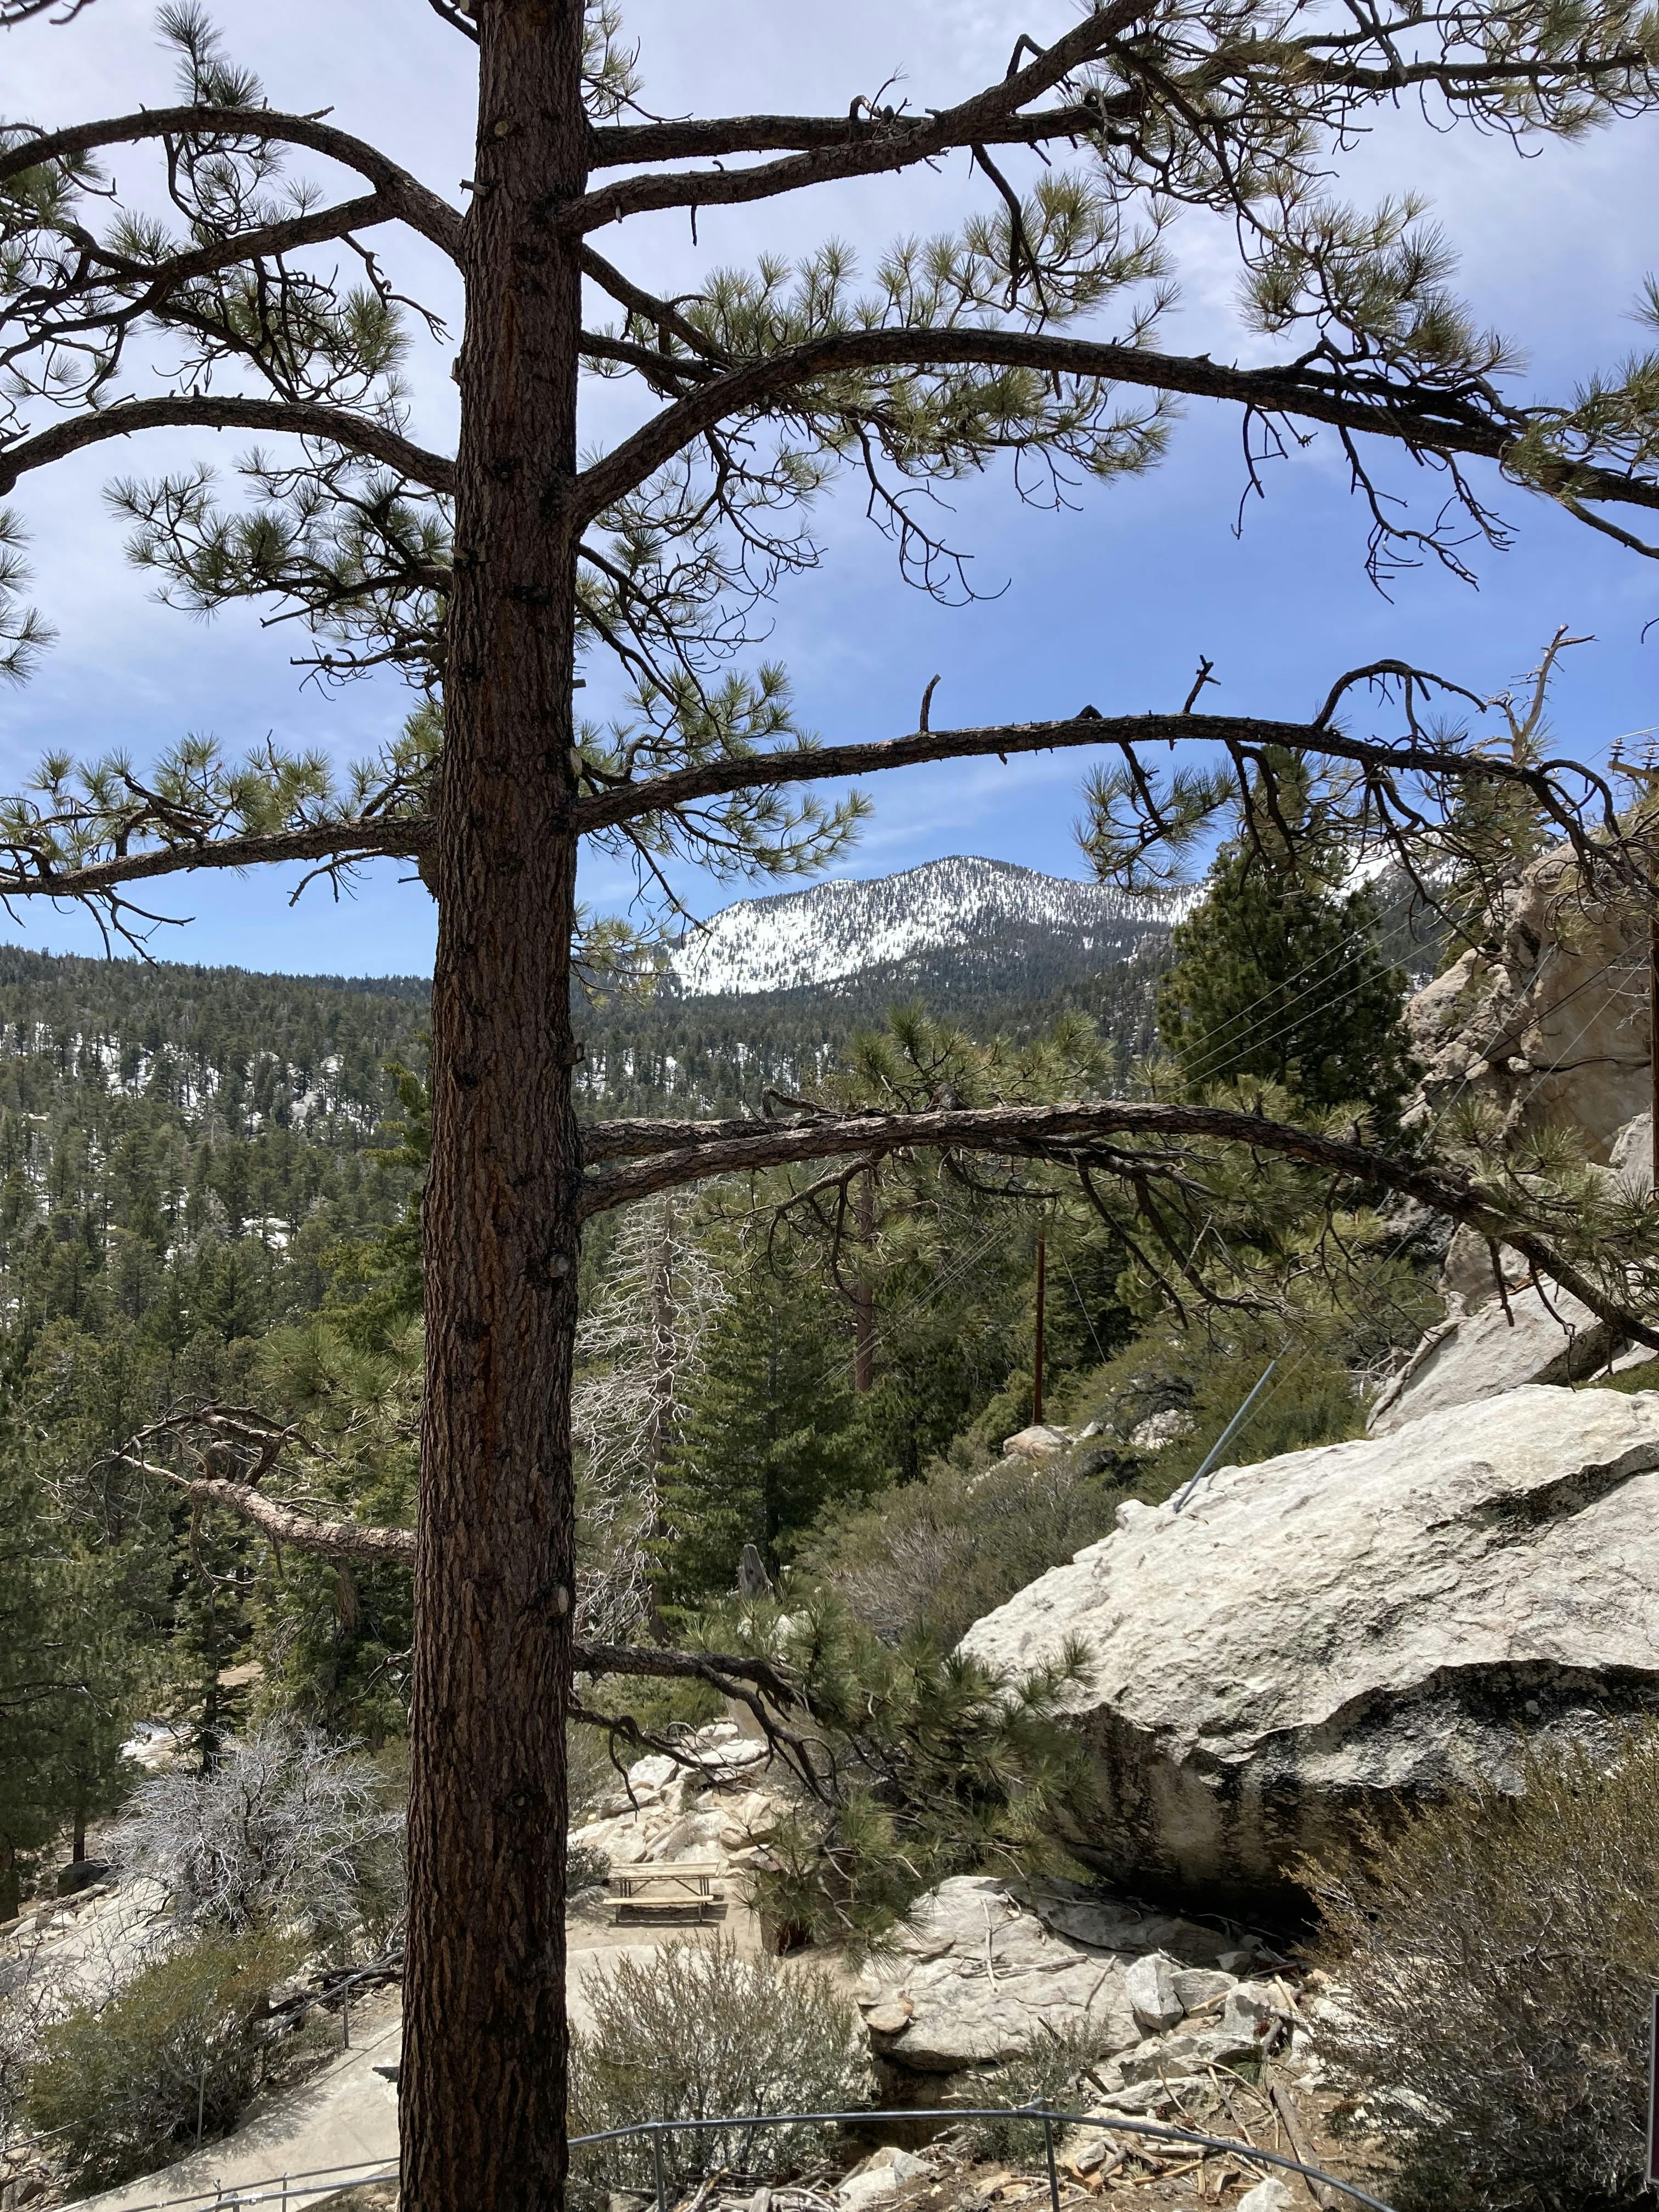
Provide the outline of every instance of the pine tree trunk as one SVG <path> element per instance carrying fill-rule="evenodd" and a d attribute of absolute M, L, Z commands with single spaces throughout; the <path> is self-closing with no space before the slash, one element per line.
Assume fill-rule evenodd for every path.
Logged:
<path fill-rule="evenodd" d="M 441 907 L 432 1042 L 433 1152 L 424 1212 L 428 1332 L 416 1609 L 409 1944 L 401 2106 L 404 2212 L 555 2212 L 564 2183 L 564 1739 L 574 1572 L 570 1410 L 580 1159 L 572 1098 L 570 965 L 577 851 L 570 829 L 574 561 L 567 511 L 574 475 L 580 289 L 575 255 L 549 219 L 585 183 L 581 0 L 479 0 L 480 96 L 474 204 L 468 221 L 455 566 L 447 644 L 446 731 L 433 879 Z"/>

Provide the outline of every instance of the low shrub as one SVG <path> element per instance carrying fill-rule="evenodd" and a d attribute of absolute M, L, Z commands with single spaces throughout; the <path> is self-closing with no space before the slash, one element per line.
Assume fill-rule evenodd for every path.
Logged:
<path fill-rule="evenodd" d="M 1619 1729 L 1611 1764 L 1580 1750 L 1528 1753 L 1518 1795 L 1484 1790 L 1425 1809 L 1394 1826 L 1365 1825 L 1346 1863 L 1302 1869 L 1323 1918 L 1321 1961 L 1337 1979 L 1320 2045 L 1352 2094 L 1359 2131 L 1376 2139 L 1392 2170 L 1384 2192 L 1404 2212 L 1595 2212 L 1634 2203 L 1642 2194 L 1650 2007 L 1659 1978 L 1659 1726 Z"/>
<path fill-rule="evenodd" d="M 598 1847 L 575 1842 L 568 1847 L 566 1869 L 567 1895 L 571 1900 L 602 1889 L 610 1880 L 612 1864 L 607 1854 Z"/>
<path fill-rule="evenodd" d="M 331 1742 L 310 1728 L 271 1720 L 226 1748 L 217 1764 L 203 1771 L 173 1771 L 152 1777 L 141 1786 L 124 1821 L 108 1838 L 112 1854 L 129 1872 L 152 1876 L 166 1891 L 175 1917 L 187 1928 L 239 1929 L 303 1922 L 314 1936 L 337 1935 L 369 1921 L 384 1936 L 400 1914 L 402 1814 L 387 1804 L 388 1784 L 374 1764 L 351 1747 Z"/>
<path fill-rule="evenodd" d="M 1012 2057 L 996 2068 L 975 2075 L 958 2087 L 954 2101 L 967 2105 L 1045 2105 L 1056 2111 L 1085 2111 L 1098 2094 L 1098 2086 L 1087 2077 L 1103 2056 L 1103 2034 L 1085 2026 L 1060 2030 L 1044 2025 L 1042 2032 Z M 1042 2155 L 1043 2139 L 1040 2125 L 1030 2119 L 1010 2116 L 967 2120 L 960 2124 L 963 2146 L 977 2158 L 1029 2165 Z"/>
<path fill-rule="evenodd" d="M 866 2095 L 867 2064 L 859 2018 L 848 2000 L 816 1968 L 786 1967 L 764 1955 L 740 1955 L 729 1938 L 670 1943 L 647 1960 L 621 1955 L 584 1984 L 592 2025 L 572 2036 L 570 2132 L 583 2136 L 642 2121 L 854 2108 Z M 677 2132 L 662 2139 L 666 2176 L 678 2191 L 718 2168 L 763 2178 L 789 2174 L 823 2155 L 832 2134 L 804 2125 L 750 2132 L 738 2129 Z M 583 2204 L 599 2203 L 609 2191 L 652 2187 L 651 2144 L 641 2139 L 578 2150 L 573 2157 L 573 2191 Z"/>
<path fill-rule="evenodd" d="M 196 2141 L 221 2136 L 234 2125 L 262 2081 L 270 2042 L 265 2026 L 273 1988 L 296 1970 L 300 1951 L 294 1942 L 269 1936 L 211 1936 L 143 1967 L 106 2004 L 79 2009 L 45 2030 L 26 2085 L 25 2109 L 31 2129 L 52 2136 L 58 2156 L 78 2186 L 107 2188 L 164 2165 Z"/>
<path fill-rule="evenodd" d="M 1080 1474 L 1063 1456 L 1035 1464 L 1024 1459 L 935 1462 L 920 1480 L 886 1491 L 871 1504 L 838 1513 L 823 1522 L 804 1549 L 796 1571 L 831 1588 L 852 1612 L 891 1645 L 921 1632 L 951 1647 L 973 1623 L 1041 1575 L 1111 1531 L 1120 1491 L 1112 1482 Z"/>

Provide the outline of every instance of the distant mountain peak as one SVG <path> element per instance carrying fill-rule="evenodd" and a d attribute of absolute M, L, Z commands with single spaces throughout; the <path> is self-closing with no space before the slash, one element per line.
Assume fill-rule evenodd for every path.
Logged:
<path fill-rule="evenodd" d="M 1105 965 L 1128 956 L 1144 935 L 1166 931 L 1172 916 L 1165 905 L 1086 882 L 1049 876 L 1012 863 L 976 856 L 940 858 L 884 878 L 836 878 L 799 891 L 738 902 L 680 939 L 670 962 L 674 985 L 685 995 L 750 994 L 837 983 L 868 970 L 956 952 L 1018 951 L 1037 939 L 1079 960 Z"/>

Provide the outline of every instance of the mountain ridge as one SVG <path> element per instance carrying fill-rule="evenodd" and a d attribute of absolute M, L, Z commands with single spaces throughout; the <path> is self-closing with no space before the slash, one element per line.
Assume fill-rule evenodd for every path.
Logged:
<path fill-rule="evenodd" d="M 1014 981 L 1046 986 L 1063 973 L 1077 974 L 1115 964 L 1166 939 L 1176 912 L 1169 903 L 1131 896 L 1097 883 L 1053 877 L 1008 861 L 954 854 L 877 878 L 834 878 L 801 890 L 737 902 L 680 939 L 670 957 L 668 988 L 682 998 L 744 997 L 842 985 L 874 970 L 890 971 L 902 987 L 908 971 L 950 988 L 947 970 L 957 963 L 980 981 L 990 958 Z"/>

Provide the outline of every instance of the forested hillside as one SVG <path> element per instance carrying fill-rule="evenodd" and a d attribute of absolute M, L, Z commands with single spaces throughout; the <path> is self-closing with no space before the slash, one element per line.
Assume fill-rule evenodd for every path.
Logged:
<path fill-rule="evenodd" d="M 408 1176 L 373 1158 L 374 1133 L 391 1100 L 386 1063 L 417 1055 L 425 1012 L 424 985 L 396 978 L 370 988 L 330 978 L 295 979 L 192 967 L 50 957 L 0 949 L 0 1269 L 14 1357 L 27 1354 L 40 1328 L 60 1318 L 95 1328 L 118 1319 L 145 1325 L 176 1347 L 202 1329 L 230 1341 L 313 1309 L 323 1293 L 322 1255 L 336 1241 L 391 1222 L 407 1195 Z"/>
<path fill-rule="evenodd" d="M 420 978 L 287 977 L 173 964 L 61 957 L 0 950 L 0 1367 L 5 1430 L 0 1491 L 17 1547 L 0 1571 L 0 1759 L 15 1804 L 0 1826 L 0 1914 L 68 1822 L 77 1828 L 127 1787 L 118 1744 L 138 1715 L 163 1715 L 206 1754 L 252 1711 L 258 1681 L 327 1725 L 377 1739 L 402 1727 L 409 1604 L 399 1574 L 347 1577 L 291 1561 L 270 1580 L 263 1540 L 234 1522 L 210 1524 L 126 1449 L 145 1426 L 214 1402 L 293 1424 L 308 1454 L 301 1490 L 392 1522 L 412 1517 L 421 1297 L 412 1202 L 422 1171 L 428 985 Z M 854 1375 L 854 1301 L 814 1234 L 787 1234 L 770 1256 L 755 1243 L 742 1195 L 716 1193 L 672 1230 L 717 1284 L 702 1350 L 672 1352 L 685 1431 L 646 1487 L 674 1501 L 675 1553 L 645 1563 L 663 1600 L 692 1604 L 726 1584 L 735 1553 L 756 1528 L 775 1565 L 822 1510 L 915 1473 L 998 1393 L 1020 1363 L 1031 1248 L 946 1194 L 883 1196 L 878 1226 L 889 1243 L 868 1303 L 869 1373 Z M 1047 1003 L 992 976 L 980 946 L 981 982 L 938 961 L 928 976 L 888 969 L 795 991 L 686 999 L 668 984 L 646 997 L 581 1003 L 586 1112 L 757 1112 L 769 1085 L 791 1092 L 833 1082 L 896 998 L 931 980 L 969 1035 L 1033 1040 L 1085 1009 L 1103 1022 L 1084 1055 L 1093 1080 L 1120 1080 L 1151 1039 L 1158 952 L 1091 974 L 1072 956 Z M 587 1299 L 628 1310 L 640 1231 L 621 1243 L 601 1224 L 583 1258 Z M 56 1651 L 51 1692 L 28 1688 L 40 1648 Z M 601 1396 L 615 1361 L 601 1352 L 591 1364 Z"/>

